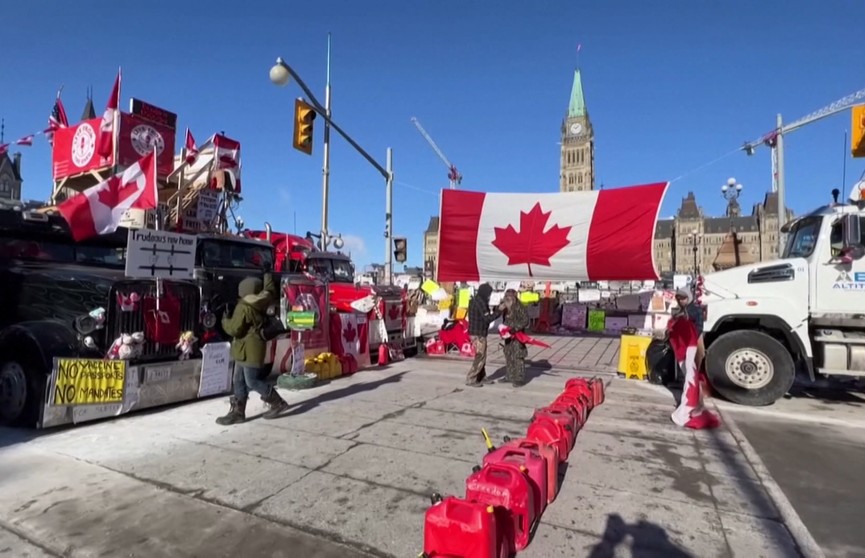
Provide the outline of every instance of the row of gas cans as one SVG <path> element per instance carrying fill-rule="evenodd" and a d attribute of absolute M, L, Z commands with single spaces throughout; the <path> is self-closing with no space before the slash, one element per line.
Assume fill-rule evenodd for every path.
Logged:
<path fill-rule="evenodd" d="M 466 480 L 465 498 L 433 494 L 432 503 L 425 516 L 423 558 L 510 558 L 527 547 L 544 511 L 556 498 L 559 488 L 559 466 L 566 462 L 575 445 L 576 437 L 592 410 L 604 402 L 604 383 L 597 378 L 573 378 L 567 381 L 563 392 L 548 406 L 535 411 L 525 437 L 513 440 L 506 437 L 502 446 L 495 448 L 484 430 L 488 451 L 483 460 L 483 465 L 474 467 L 472 474 Z"/>

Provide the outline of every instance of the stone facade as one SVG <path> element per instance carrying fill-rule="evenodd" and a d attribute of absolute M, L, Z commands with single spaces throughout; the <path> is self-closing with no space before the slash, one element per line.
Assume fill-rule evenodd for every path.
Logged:
<path fill-rule="evenodd" d="M 11 156 L 7 153 L 0 154 L 0 199 L 5 200 L 20 201 L 23 180 L 21 174 L 21 153 L 16 153 Z"/>
<path fill-rule="evenodd" d="M 594 140 L 593 129 L 584 98 L 580 70 L 575 70 L 570 101 L 567 114 L 562 123 L 561 130 L 560 192 L 568 192 L 589 191 L 594 189 L 595 180 L 594 161 Z"/>
<path fill-rule="evenodd" d="M 436 271 L 437 263 L 439 240 L 439 217 L 431 217 L 427 228 L 424 234 L 423 257 L 424 269 L 425 273 L 434 276 Z"/>
<path fill-rule="evenodd" d="M 739 203 L 735 199 L 728 204 L 726 215 L 722 217 L 708 217 L 697 203 L 694 192 L 690 192 L 682 201 L 675 217 L 671 219 L 658 219 L 654 242 L 655 263 L 660 274 L 676 273 L 691 274 L 695 272 L 695 258 L 698 272 L 705 273 L 715 270 L 715 265 L 720 263 L 719 253 L 724 245 L 731 242 L 730 231 L 734 230 L 738 239 L 740 264 L 778 259 L 778 236 L 779 218 L 777 194 L 768 192 L 761 203 L 754 204 L 751 215 L 741 216 Z M 793 213 L 788 208 L 786 222 L 793 218 Z"/>

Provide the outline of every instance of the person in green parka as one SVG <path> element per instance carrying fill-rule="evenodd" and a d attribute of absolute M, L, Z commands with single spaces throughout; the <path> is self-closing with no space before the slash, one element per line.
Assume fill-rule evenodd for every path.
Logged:
<path fill-rule="evenodd" d="M 225 332 L 233 338 L 231 344 L 231 356 L 235 363 L 233 380 L 234 394 L 230 400 L 230 409 L 227 415 L 218 418 L 216 422 L 222 425 L 238 424 L 245 421 L 246 406 L 250 390 L 258 392 L 269 409 L 262 416 L 266 419 L 272 419 L 288 409 L 288 403 L 280 396 L 275 388 L 261 379 L 266 353 L 266 342 L 260 333 L 267 320 L 267 309 L 278 297 L 277 289 L 271 274 L 266 273 L 263 280 L 253 277 L 248 277 L 241 281 L 238 288 L 239 300 L 231 315 L 223 316 L 222 325 Z"/>

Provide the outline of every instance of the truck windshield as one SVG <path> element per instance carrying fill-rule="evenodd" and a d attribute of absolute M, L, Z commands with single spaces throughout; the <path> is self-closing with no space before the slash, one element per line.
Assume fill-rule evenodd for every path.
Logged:
<path fill-rule="evenodd" d="M 269 246 L 262 246 L 250 243 L 213 240 L 200 240 L 198 248 L 202 264 L 206 267 L 241 269 L 272 269 L 273 263 L 273 249 Z"/>
<path fill-rule="evenodd" d="M 337 260 L 326 258 L 310 258 L 308 261 L 309 271 L 314 274 L 333 282 L 340 283 L 354 283 L 354 270 L 351 262 L 343 260 Z"/>
<path fill-rule="evenodd" d="M 815 247 L 822 223 L 822 217 L 809 217 L 801 220 L 795 224 L 789 234 L 783 257 L 788 258 L 806 258 L 811 255 Z"/>
<path fill-rule="evenodd" d="M 126 247 L 117 247 L 55 242 L 38 239 L 28 239 L 4 237 L 0 237 L 0 259 L 49 262 L 55 263 L 88 265 L 104 267 L 124 267 Z"/>

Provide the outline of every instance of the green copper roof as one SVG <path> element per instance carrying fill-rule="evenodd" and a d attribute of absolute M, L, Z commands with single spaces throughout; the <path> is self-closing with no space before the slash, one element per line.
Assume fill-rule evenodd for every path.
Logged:
<path fill-rule="evenodd" d="M 586 108 L 581 80 L 580 69 L 575 70 L 568 112 L 568 117 L 586 116 Z"/>

